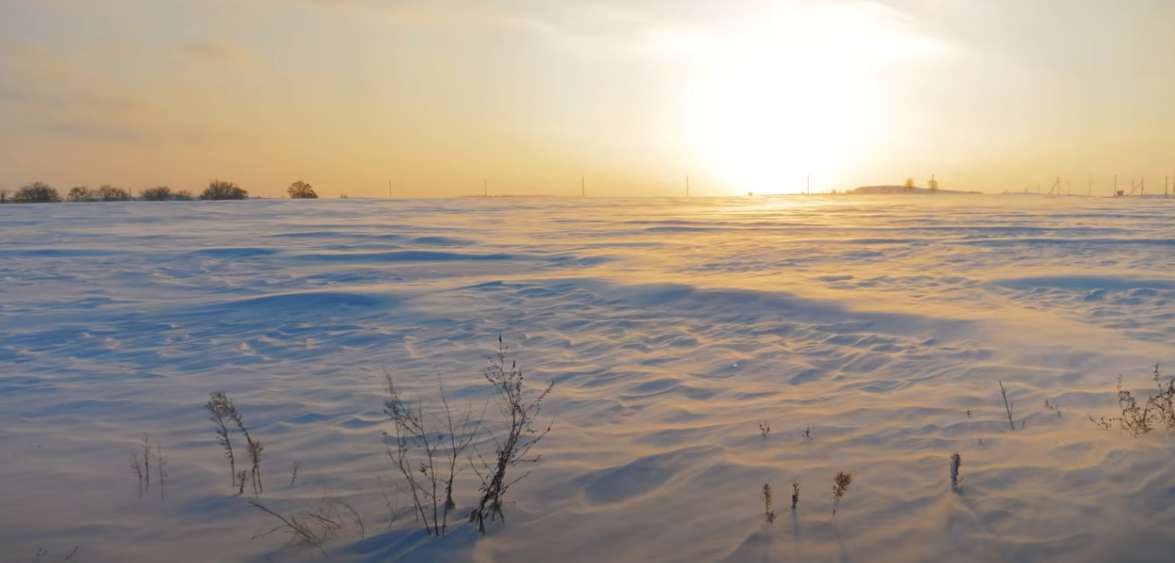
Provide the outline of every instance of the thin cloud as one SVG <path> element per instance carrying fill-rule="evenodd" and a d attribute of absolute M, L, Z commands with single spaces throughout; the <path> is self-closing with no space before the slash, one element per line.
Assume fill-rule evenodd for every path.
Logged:
<path fill-rule="evenodd" d="M 198 59 L 215 63 L 244 67 L 251 67 L 255 65 L 255 58 L 245 49 L 235 45 L 222 42 L 207 40 L 189 43 L 183 47 L 183 52 L 187 55 Z"/>

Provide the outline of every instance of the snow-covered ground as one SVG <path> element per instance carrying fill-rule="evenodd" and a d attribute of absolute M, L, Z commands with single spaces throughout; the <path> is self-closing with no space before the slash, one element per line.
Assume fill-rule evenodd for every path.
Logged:
<path fill-rule="evenodd" d="M 1137 438 L 1094 426 L 1086 416 L 1115 414 L 1117 376 L 1144 390 L 1155 362 L 1175 374 L 1175 200 L 999 197 L 843 197 L 829 198 L 646 200 L 501 199 L 280 201 L 6 205 L 0 213 L 0 561 L 64 558 L 75 548 L 80 561 L 257 561 L 322 558 L 317 552 L 287 548 L 278 535 L 255 539 L 272 521 L 230 491 L 225 464 L 203 406 L 210 391 L 227 390 L 265 445 L 266 504 L 290 512 L 330 497 L 349 501 L 365 519 L 325 547 L 331 559 L 431 561 L 1171 561 L 1175 548 L 1175 447 L 1164 431 Z M 440 376 L 457 405 L 489 398 L 481 372 L 500 332 L 533 382 L 558 382 L 543 411 L 554 428 L 539 448 L 543 460 L 511 492 L 507 524 L 478 539 L 464 523 L 441 540 L 423 537 L 384 449 L 383 371 L 391 373 L 410 396 L 435 401 Z M 155 486 L 141 499 L 130 463 L 145 432 L 162 445 L 167 461 L 166 499 Z M 831 517 L 833 476 L 841 470 L 854 476 L 835 518 Z M 475 475 L 465 470 L 458 487 L 459 512 L 476 499 Z M 766 481 L 775 489 L 776 521 L 764 523 L 761 492 Z M 1006 383 L 1020 430 L 1010 431 L 998 381 Z M 951 490 L 947 458 L 961 454 L 963 483 Z M 798 512 L 788 509 L 793 481 L 802 487 Z"/>

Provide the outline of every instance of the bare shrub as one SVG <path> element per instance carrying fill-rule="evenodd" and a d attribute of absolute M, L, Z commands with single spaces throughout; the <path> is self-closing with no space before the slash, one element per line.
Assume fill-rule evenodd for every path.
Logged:
<path fill-rule="evenodd" d="M 446 395 L 443 382 L 439 385 L 443 422 L 438 422 L 426 414 L 423 404 L 419 401 L 412 405 L 400 395 L 390 374 L 385 374 L 387 396 L 384 402 L 384 411 L 393 424 L 394 434 L 385 434 L 385 440 L 391 442 L 387 447 L 387 454 L 407 483 L 413 502 L 417 518 L 422 522 L 428 534 L 440 536 L 446 533 L 449 514 L 456 506 L 453 496 L 453 483 L 459 471 L 458 462 L 477 435 L 480 427 L 480 419 L 475 420 L 470 406 L 460 421 L 455 420 Z"/>
<path fill-rule="evenodd" d="M 92 201 L 96 198 L 96 194 L 86 186 L 75 186 L 69 190 L 66 197 L 68 201 L 75 202 Z"/>
<path fill-rule="evenodd" d="M 179 201 L 190 201 L 195 198 L 189 190 L 179 190 L 173 194 L 172 199 Z"/>
<path fill-rule="evenodd" d="M 13 203 L 35 203 L 60 202 L 61 198 L 56 189 L 49 185 L 42 182 L 35 182 L 19 189 L 15 193 L 12 198 Z"/>
<path fill-rule="evenodd" d="M 794 512 L 797 508 L 799 499 L 800 488 L 798 482 L 793 482 L 793 493 L 791 499 L 791 508 Z"/>
<path fill-rule="evenodd" d="M 771 428 L 768 422 L 764 421 L 759 423 L 759 428 L 761 436 L 765 438 L 770 434 Z"/>
<path fill-rule="evenodd" d="M 101 201 L 127 201 L 131 199 L 131 195 L 128 190 L 108 185 L 101 186 L 94 192 L 95 198 Z"/>
<path fill-rule="evenodd" d="M 166 186 L 159 186 L 146 189 L 142 192 L 141 196 L 144 201 L 169 201 L 173 196 L 170 188 Z"/>
<path fill-rule="evenodd" d="M 312 186 L 305 182 L 299 180 L 290 185 L 287 190 L 288 196 L 292 199 L 317 199 L 318 197 Z"/>
<path fill-rule="evenodd" d="M 470 521 L 476 524 L 478 532 L 484 534 L 486 521 L 504 520 L 503 500 L 511 486 L 526 477 L 528 472 L 508 480 L 508 471 L 520 463 L 536 463 L 541 456 L 530 457 L 530 450 L 550 432 L 550 425 L 543 430 L 535 426 L 541 410 L 541 403 L 553 389 L 553 381 L 537 392 L 529 392 L 524 375 L 513 360 L 508 360 L 507 350 L 499 334 L 497 352 L 484 372 L 485 379 L 497 390 L 502 415 L 510 422 L 505 436 L 496 441 L 496 456 L 492 462 L 480 457 L 473 467 L 481 480 L 481 497 L 477 507 L 470 513 Z"/>
<path fill-rule="evenodd" d="M 201 200 L 242 200 L 248 198 L 248 192 L 232 182 L 217 180 L 213 180 L 200 196 Z"/>

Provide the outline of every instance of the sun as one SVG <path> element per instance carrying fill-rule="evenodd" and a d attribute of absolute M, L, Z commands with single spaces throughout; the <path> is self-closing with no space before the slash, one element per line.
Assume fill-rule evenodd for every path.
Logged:
<path fill-rule="evenodd" d="M 692 152 L 733 193 L 791 193 L 803 191 L 809 177 L 815 192 L 837 187 L 852 177 L 853 168 L 884 147 L 886 134 L 894 132 L 888 125 L 887 102 L 893 87 L 890 68 L 927 46 L 901 28 L 888 13 L 839 7 L 765 14 L 756 20 L 729 27 L 739 30 L 726 40 L 714 43 L 698 79 L 692 81 L 686 99 L 686 118 Z"/>

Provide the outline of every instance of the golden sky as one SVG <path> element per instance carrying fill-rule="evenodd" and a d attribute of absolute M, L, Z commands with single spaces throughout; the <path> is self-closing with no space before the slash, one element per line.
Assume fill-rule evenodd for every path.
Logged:
<path fill-rule="evenodd" d="M 10 189 L 39 178 L 62 188 L 109 183 L 139 189 L 157 184 L 197 190 L 213 178 L 233 179 L 256 195 L 278 195 L 293 180 L 305 179 L 325 195 L 387 196 L 389 180 L 397 196 L 444 196 L 481 193 L 483 178 L 493 193 L 574 195 L 584 176 L 589 195 L 665 195 L 682 193 L 687 174 L 697 195 L 799 191 L 810 173 L 814 191 L 937 176 L 944 186 L 996 192 L 1050 184 L 1057 174 L 1083 192 L 1091 178 L 1104 193 L 1113 175 L 1146 177 L 1148 191 L 1175 172 L 1175 2 L 1156 0 L 629 1 L 473 0 L 2 0 L 0 12 L 0 187 Z"/>

